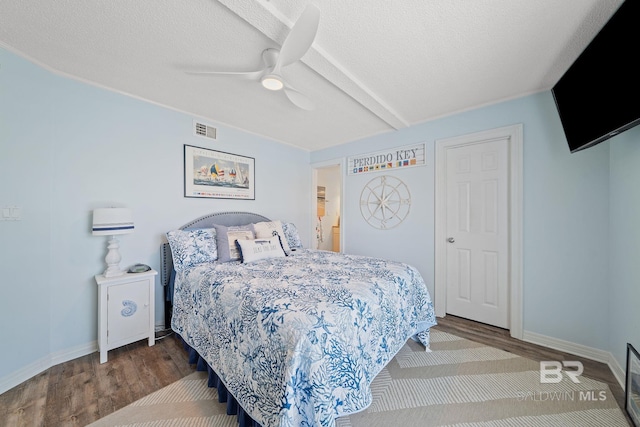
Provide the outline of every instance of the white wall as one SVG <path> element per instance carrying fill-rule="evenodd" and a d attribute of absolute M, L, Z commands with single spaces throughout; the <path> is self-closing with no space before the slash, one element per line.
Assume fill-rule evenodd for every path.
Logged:
<path fill-rule="evenodd" d="M 0 262 L 1 276 L 0 320 L 4 326 L 0 331 L 0 390 L 36 369 L 94 351 L 97 337 L 97 287 L 92 277 L 105 269 L 106 238 L 91 235 L 91 213 L 94 208 L 113 205 L 130 207 L 134 213 L 136 232 L 120 237 L 121 268 L 141 261 L 158 269 L 160 264 L 159 248 L 166 232 L 206 213 L 229 210 L 249 211 L 296 223 L 305 245 L 309 245 L 310 237 L 306 224 L 310 221 L 310 153 L 218 124 L 218 142 L 193 136 L 191 116 L 52 74 L 8 52 L 0 50 L 1 77 L 0 83 L 0 206 L 16 205 L 22 208 L 22 221 L 0 221 Z M 211 148 L 255 158 L 256 201 L 183 198 L 183 144 Z M 163 324 L 162 288 L 158 279 L 156 289 L 156 325 Z"/>
<path fill-rule="evenodd" d="M 608 211 L 609 183 L 608 142 L 579 153 L 570 155 L 551 94 L 547 92 L 474 110 L 382 135 L 311 153 L 311 162 L 321 162 L 421 142 L 426 142 L 427 165 L 393 172 L 408 185 L 412 195 L 411 212 L 402 224 L 390 230 L 376 230 L 366 224 L 358 209 L 359 194 L 367 181 L 381 172 L 345 176 L 344 213 L 345 252 L 379 256 L 409 262 L 417 267 L 433 292 L 434 268 L 434 148 L 436 140 L 520 123 L 524 124 L 524 248 L 524 330 L 598 349 L 608 349 L 608 317 L 609 215 Z"/>

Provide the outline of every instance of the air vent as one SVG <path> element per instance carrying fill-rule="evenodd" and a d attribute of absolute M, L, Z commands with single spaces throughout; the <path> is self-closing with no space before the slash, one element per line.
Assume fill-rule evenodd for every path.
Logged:
<path fill-rule="evenodd" d="M 216 140 L 217 130 L 215 127 L 209 125 L 198 121 L 194 121 L 194 135 Z"/>

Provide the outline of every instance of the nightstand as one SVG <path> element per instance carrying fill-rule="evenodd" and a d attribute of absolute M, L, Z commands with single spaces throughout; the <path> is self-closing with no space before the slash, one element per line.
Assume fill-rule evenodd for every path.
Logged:
<path fill-rule="evenodd" d="M 95 279 L 99 288 L 98 307 L 98 343 L 100 354 L 100 363 L 105 363 L 107 359 L 107 351 L 148 337 L 149 347 L 155 344 L 155 311 L 154 306 L 155 282 L 156 270 L 151 270 L 143 273 L 127 273 L 114 277 L 106 278 L 102 275 L 96 275 Z"/>

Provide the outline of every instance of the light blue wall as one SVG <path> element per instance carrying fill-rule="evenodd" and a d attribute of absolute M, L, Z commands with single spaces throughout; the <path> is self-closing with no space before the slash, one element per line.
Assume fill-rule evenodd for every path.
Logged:
<path fill-rule="evenodd" d="M 609 237 L 608 184 L 609 178 L 608 142 L 574 154 L 569 152 L 551 94 L 547 93 L 530 98 L 536 106 L 525 125 L 524 152 L 524 330 L 602 350 L 608 350 L 608 307 Z"/>
<path fill-rule="evenodd" d="M 610 191 L 611 252 L 610 299 L 610 332 L 609 339 L 610 349 L 623 368 L 626 355 L 626 344 L 631 343 L 636 349 L 640 350 L 640 272 L 640 126 L 614 137 L 611 144 L 610 162 L 611 166 Z"/>
<path fill-rule="evenodd" d="M 551 94 L 546 92 L 433 121 L 395 132 L 312 153 L 311 163 L 325 161 L 425 141 L 427 146 L 427 166 L 393 172 L 410 187 L 413 202 L 409 216 L 399 227 L 381 232 L 368 226 L 359 212 L 358 201 L 363 185 L 377 173 L 345 177 L 345 214 L 342 220 L 347 252 L 382 256 L 411 263 L 418 267 L 433 292 L 434 268 L 434 148 L 436 140 L 521 123 L 524 129 L 524 274 L 524 330 L 600 349 L 608 349 L 607 301 L 608 297 L 609 169 L 608 142 L 573 155 L 569 152 Z"/>
<path fill-rule="evenodd" d="M 0 258 L 1 278 L 0 319 L 7 326 L 0 333 L 0 380 L 32 365 L 86 351 L 95 342 L 97 290 L 92 276 L 104 269 L 105 239 L 90 236 L 91 209 L 113 204 L 131 207 L 135 213 L 136 233 L 121 237 L 122 266 L 140 262 L 159 267 L 159 246 L 165 232 L 205 213 L 224 210 L 249 210 L 296 222 L 306 246 L 310 243 L 310 164 L 425 141 L 428 165 L 394 172 L 410 187 L 413 202 L 409 216 L 399 227 L 385 231 L 374 230 L 361 219 L 358 202 L 361 190 L 372 175 L 344 177 L 342 228 L 346 252 L 386 257 L 416 265 L 433 291 L 434 255 L 434 148 L 436 140 L 519 123 L 524 124 L 524 330 L 612 352 L 624 367 L 624 344 L 629 341 L 639 346 L 637 309 L 639 272 L 634 257 L 638 253 L 640 196 L 636 187 L 640 181 L 638 128 L 581 153 L 569 154 L 550 92 L 482 108 L 326 150 L 309 153 L 220 125 L 217 143 L 192 136 L 191 116 L 80 83 L 50 73 L 0 49 L 0 206 L 15 205 L 22 207 L 22 221 L 0 221 Z M 183 197 L 182 158 L 183 143 L 256 157 L 256 201 L 187 199 Z M 157 304 L 161 305 L 161 287 L 157 285 Z M 158 310 L 155 321 L 162 323 L 162 312 Z"/>
<path fill-rule="evenodd" d="M 12 205 L 21 207 L 22 221 L 0 221 L 0 320 L 4 326 L 0 330 L 0 378 L 50 353 L 50 332 L 49 325 L 52 315 L 51 298 L 52 263 L 51 254 L 53 241 L 51 237 L 52 205 L 54 197 L 51 176 L 53 170 L 52 161 L 54 146 L 51 142 L 51 130 L 54 125 L 50 86 L 45 83 L 49 78 L 49 73 L 4 53 L 0 50 L 0 151 L 0 208 Z"/>
<path fill-rule="evenodd" d="M 97 339 L 97 287 L 92 277 L 105 269 L 106 238 L 90 235 L 91 209 L 113 205 L 130 207 L 134 213 L 136 232 L 120 237 L 121 268 L 140 261 L 159 269 L 159 247 L 166 232 L 204 214 L 227 210 L 246 210 L 297 223 L 305 246 L 309 244 L 311 174 L 308 152 L 224 126 L 218 125 L 218 142 L 193 136 L 191 116 L 52 74 L 6 51 L 0 50 L 0 206 L 14 205 L 22 207 L 22 221 L 0 221 L 0 268 L 1 272 L 0 322 L 5 326 L 0 329 L 0 382 L 17 371 L 89 351 Z M 212 148 L 255 158 L 256 201 L 183 198 L 183 144 Z M 162 288 L 158 279 L 156 287 L 156 324 L 163 324 Z"/>

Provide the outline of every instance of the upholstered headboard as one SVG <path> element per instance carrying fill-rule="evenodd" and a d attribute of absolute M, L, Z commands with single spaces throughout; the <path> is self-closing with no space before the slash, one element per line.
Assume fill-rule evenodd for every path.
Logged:
<path fill-rule="evenodd" d="M 178 228 L 182 230 L 204 228 L 212 228 L 214 224 L 226 226 L 237 226 L 266 221 L 270 221 L 270 219 L 258 214 L 247 212 L 219 212 L 206 215 L 196 219 Z M 161 282 L 163 286 L 168 286 L 173 266 L 170 247 L 168 243 L 163 243 L 161 247 Z"/>

